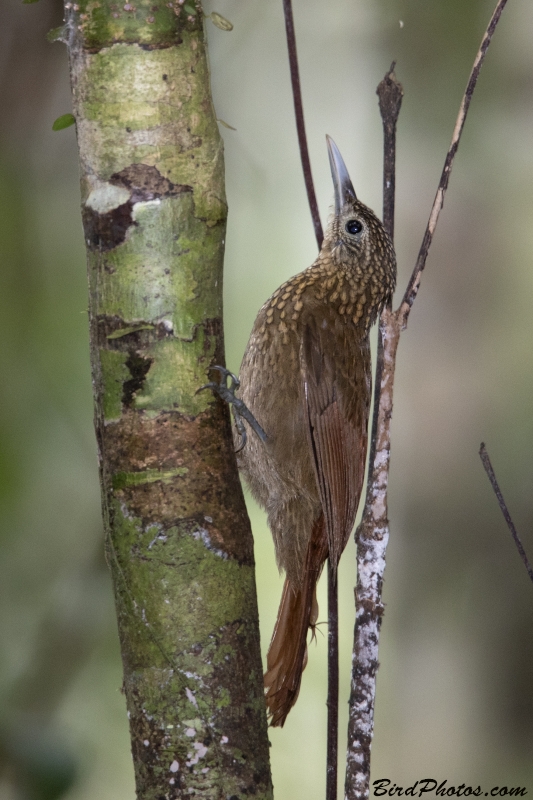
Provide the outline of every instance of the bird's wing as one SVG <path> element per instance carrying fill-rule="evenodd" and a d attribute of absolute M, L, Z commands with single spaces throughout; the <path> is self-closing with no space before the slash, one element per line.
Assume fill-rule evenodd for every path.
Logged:
<path fill-rule="evenodd" d="M 367 336 L 361 337 L 358 330 L 332 318 L 321 325 L 312 320 L 305 324 L 300 353 L 300 361 L 304 392 L 304 411 L 310 446 L 325 522 L 331 562 L 336 566 L 352 530 L 363 485 L 367 445 L 367 430 L 371 387 L 370 356 Z"/>

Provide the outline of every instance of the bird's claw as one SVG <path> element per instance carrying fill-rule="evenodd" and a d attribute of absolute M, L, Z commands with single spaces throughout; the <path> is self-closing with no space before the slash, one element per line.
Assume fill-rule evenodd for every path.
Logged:
<path fill-rule="evenodd" d="M 219 365 L 214 365 L 209 369 L 219 371 L 221 378 L 220 383 L 210 382 L 200 387 L 197 391 L 198 392 L 208 388 L 215 392 L 219 397 L 231 406 L 237 430 L 241 438 L 241 443 L 235 452 L 238 453 L 244 448 L 247 438 L 246 430 L 243 421 L 244 418 L 263 442 L 267 440 L 267 435 L 245 404 L 240 398 L 236 397 L 235 392 L 240 386 L 240 382 L 238 377 L 225 368 Z M 228 386 L 228 378 L 231 380 Z"/>

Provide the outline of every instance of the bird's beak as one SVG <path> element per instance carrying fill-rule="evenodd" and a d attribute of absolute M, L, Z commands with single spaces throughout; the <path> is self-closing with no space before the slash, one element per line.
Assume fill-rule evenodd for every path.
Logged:
<path fill-rule="evenodd" d="M 332 138 L 326 134 L 331 172 L 335 191 L 335 215 L 338 216 L 346 203 L 357 199 L 352 183 L 345 164 L 340 152 Z"/>

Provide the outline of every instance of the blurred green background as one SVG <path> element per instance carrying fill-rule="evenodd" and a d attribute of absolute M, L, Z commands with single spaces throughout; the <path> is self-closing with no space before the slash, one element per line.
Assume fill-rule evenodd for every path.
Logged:
<path fill-rule="evenodd" d="M 426 777 L 478 786 L 533 786 L 533 589 L 504 525 L 478 457 L 479 442 L 485 440 L 526 548 L 533 558 L 533 49 L 532 0 L 510 0 L 484 66 L 420 293 L 399 350 L 393 430 L 390 496 L 391 540 L 389 545 L 372 779 L 385 778 L 404 786 Z M 22 5 L 20 0 L 2 0 L 0 8 L 0 548 L 0 800 L 131 800 L 134 794 L 120 662 L 109 575 L 103 557 L 88 350 L 86 283 L 74 128 L 52 133 L 53 119 L 71 110 L 65 46 L 46 43 L 45 34 L 62 21 L 61 0 Z M 495 0 L 293 0 L 310 149 L 321 213 L 326 219 L 332 196 L 324 134 L 332 134 L 346 159 L 358 196 L 379 212 L 381 207 L 381 128 L 374 89 L 394 58 L 405 93 L 398 134 L 397 245 L 400 287 L 404 287 L 419 246 L 470 67 Z M 281 282 L 310 264 L 316 252 L 299 163 L 280 0 L 206 0 L 206 11 L 216 10 L 235 23 L 229 34 L 207 22 L 214 98 L 218 116 L 237 130 L 224 129 L 230 215 L 226 259 L 225 316 L 229 366 L 237 370 L 257 309 Z M 284 729 L 271 731 L 273 774 L 277 799 L 305 800 L 324 796 L 325 636 L 312 648 L 300 698 Z M 263 648 L 268 646 L 281 589 L 264 516 L 250 504 L 255 537 Z M 342 752 L 344 745 L 353 618 L 354 550 L 350 544 L 341 565 Z"/>

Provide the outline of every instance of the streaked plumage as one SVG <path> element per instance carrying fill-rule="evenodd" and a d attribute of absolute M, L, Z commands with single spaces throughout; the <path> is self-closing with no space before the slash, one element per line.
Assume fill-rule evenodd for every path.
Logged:
<path fill-rule="evenodd" d="M 253 435 L 239 455 L 239 464 L 255 498 L 266 510 L 280 568 L 287 574 L 276 625 L 267 658 L 266 697 L 272 725 L 282 725 L 297 697 L 306 657 L 307 629 L 315 624 L 318 613 L 315 588 L 325 560 L 329 557 L 336 568 L 353 527 L 364 479 L 371 386 L 369 330 L 379 311 L 393 294 L 396 272 L 394 249 L 380 221 L 357 199 L 340 154 L 332 141 L 327 138 L 335 188 L 335 210 L 316 263 L 281 286 L 262 307 L 255 322 L 240 370 L 241 398 L 269 436 L 265 444 Z"/>

